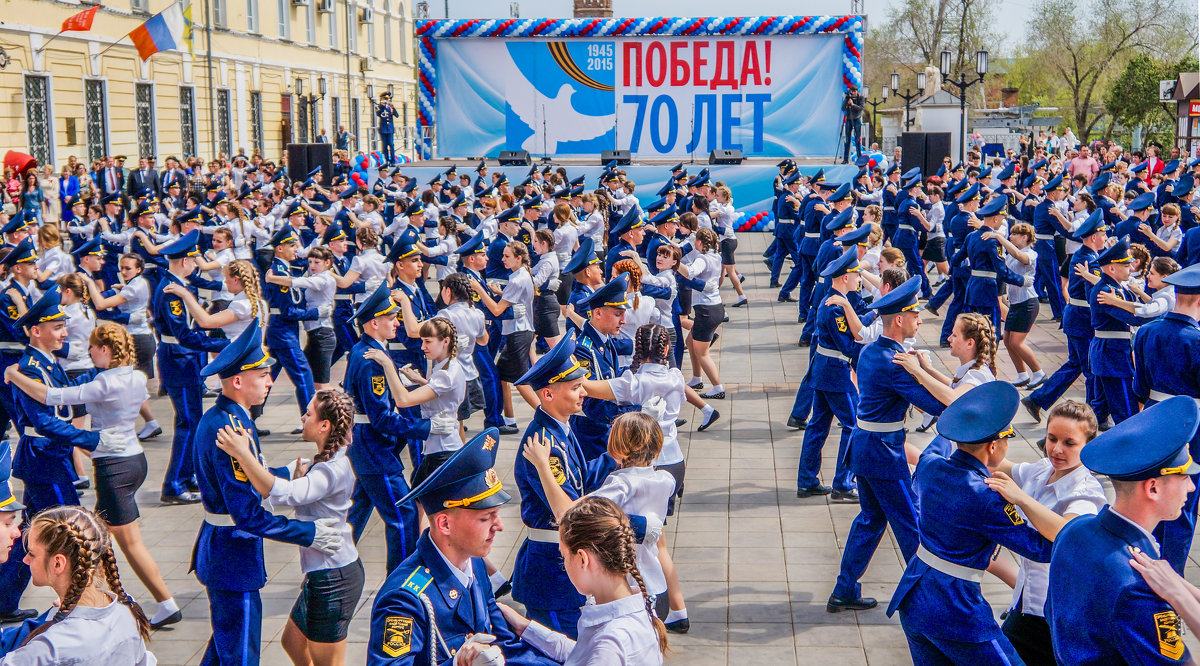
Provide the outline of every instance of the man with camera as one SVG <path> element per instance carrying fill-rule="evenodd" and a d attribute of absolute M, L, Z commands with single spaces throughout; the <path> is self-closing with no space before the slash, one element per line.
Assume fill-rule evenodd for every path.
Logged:
<path fill-rule="evenodd" d="M 859 94 L 858 87 L 851 83 L 845 95 L 842 103 L 843 121 L 844 125 L 843 132 L 844 139 L 843 154 L 843 163 L 848 163 L 851 144 L 855 149 L 856 157 L 861 154 L 861 128 L 862 112 L 865 104 L 863 97 Z"/>

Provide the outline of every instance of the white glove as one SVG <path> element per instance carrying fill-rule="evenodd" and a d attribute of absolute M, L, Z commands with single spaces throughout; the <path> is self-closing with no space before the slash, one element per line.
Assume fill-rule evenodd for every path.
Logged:
<path fill-rule="evenodd" d="M 526 307 L 522 304 L 511 304 L 514 319 L 520 319 L 525 317 L 527 312 Z"/>
<path fill-rule="evenodd" d="M 369 294 L 373 293 L 383 282 L 383 278 L 379 277 L 375 277 L 365 281 L 365 289 L 364 293 Z"/>
<path fill-rule="evenodd" d="M 95 450 L 96 453 L 119 453 L 125 449 L 129 437 L 127 432 L 123 434 L 113 429 L 107 428 L 99 431 L 99 442 Z"/>
<path fill-rule="evenodd" d="M 476 643 L 488 645 L 490 646 L 482 652 L 476 655 L 471 662 L 470 666 L 504 666 L 506 662 L 504 657 L 499 647 L 490 644 L 497 638 L 491 634 L 479 633 L 470 635 L 464 642 L 463 646 L 472 643 Z"/>
<path fill-rule="evenodd" d="M 655 396 L 641 405 L 641 413 L 650 415 L 654 418 L 656 422 L 662 422 L 666 414 L 666 406 L 665 399 L 660 396 Z"/>
<path fill-rule="evenodd" d="M 344 539 L 338 527 L 339 520 L 335 518 L 323 518 L 315 521 L 315 535 L 311 547 L 327 555 L 332 555 L 342 548 Z"/>
<path fill-rule="evenodd" d="M 1031 275 L 1029 276 L 1025 276 L 1023 280 L 1023 287 L 1032 287 L 1035 281 L 1035 277 Z"/>
<path fill-rule="evenodd" d="M 458 431 L 458 420 L 454 417 L 439 417 L 435 416 L 430 419 L 430 435 L 448 435 Z"/>
<path fill-rule="evenodd" d="M 326 304 L 318 307 L 318 318 L 324 319 L 325 318 L 329 318 L 332 314 L 334 309 L 332 304 Z"/>
<path fill-rule="evenodd" d="M 552 292 L 556 292 L 560 287 L 562 283 L 560 279 L 555 278 L 547 281 L 545 291 Z"/>
<path fill-rule="evenodd" d="M 646 527 L 645 536 L 642 542 L 643 544 L 652 543 L 657 543 L 663 533 L 664 525 L 662 520 L 655 514 L 648 513 L 644 515 L 646 519 Z"/>

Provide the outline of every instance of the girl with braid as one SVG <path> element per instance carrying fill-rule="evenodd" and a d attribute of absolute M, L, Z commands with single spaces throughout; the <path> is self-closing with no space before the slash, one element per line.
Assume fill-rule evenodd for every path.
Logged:
<path fill-rule="evenodd" d="M 59 506 L 45 510 L 34 517 L 25 536 L 28 562 L 33 585 L 53 588 L 62 602 L 52 619 L 33 630 L 18 647 L 0 659 L 0 664 L 77 664 L 81 666 L 106 666 L 110 664 L 153 666 L 158 662 L 145 644 L 150 625 L 142 610 L 123 589 L 108 531 L 103 521 L 90 511 L 79 506 Z M 102 590 L 97 584 L 103 578 L 110 590 Z"/>
<path fill-rule="evenodd" d="M 131 334 L 117 323 L 103 323 L 93 329 L 88 340 L 87 351 L 95 367 L 78 377 L 79 384 L 62 388 L 50 387 L 15 370 L 17 366 L 11 366 L 5 377 L 8 382 L 37 401 L 52 406 L 84 405 L 91 416 L 91 428 L 100 433 L 100 443 L 91 455 L 96 485 L 96 513 L 103 518 L 135 573 L 158 603 L 158 608 L 150 622 L 154 629 L 181 621 L 182 614 L 160 573 L 159 567 L 143 542 L 138 522 L 140 514 L 135 495 L 147 477 L 147 460 L 135 430 L 140 407 L 148 397 L 146 375 L 136 368 L 135 342 Z"/>
<path fill-rule="evenodd" d="M 581 499 L 562 515 L 559 531 L 560 543 L 568 576 L 579 592 L 588 596 L 590 603 L 582 608 L 578 640 L 572 640 L 522 616 L 505 604 L 498 604 L 510 626 L 525 641 L 566 666 L 580 666 L 584 664 L 637 664 L 641 666 L 661 665 L 667 646 L 666 632 L 662 622 L 653 616 L 651 600 L 638 565 L 634 535 L 626 515 L 615 503 L 603 497 L 589 496 Z M 629 584 L 630 577 L 637 584 L 640 594 Z"/>
<path fill-rule="evenodd" d="M 364 570 L 353 541 L 347 517 L 355 480 L 346 451 L 350 443 L 354 414 L 353 403 L 346 393 L 338 389 L 326 389 L 315 393 L 302 418 L 301 438 L 317 445 L 317 452 L 311 464 L 301 458 L 288 465 L 291 479 L 276 477 L 252 451 L 250 439 L 243 433 L 227 427 L 218 433 L 217 447 L 237 460 L 256 490 L 276 506 L 292 506 L 298 520 L 336 519 L 345 541 L 341 549 L 330 555 L 309 547 L 301 547 L 301 566 L 305 576 L 299 597 L 293 607 L 281 640 L 284 649 L 295 664 L 314 664 L 318 666 L 344 664 L 348 627 L 361 595 L 365 579 Z"/>
<path fill-rule="evenodd" d="M 259 273 L 250 260 L 234 260 L 224 267 L 225 287 L 232 295 L 232 299 L 224 310 L 210 314 L 190 291 L 177 285 L 170 285 L 164 288 L 165 292 L 180 297 L 195 323 L 203 328 L 212 329 L 220 328 L 227 339 L 235 340 L 255 318 L 266 321 L 268 308 L 262 294 Z"/>

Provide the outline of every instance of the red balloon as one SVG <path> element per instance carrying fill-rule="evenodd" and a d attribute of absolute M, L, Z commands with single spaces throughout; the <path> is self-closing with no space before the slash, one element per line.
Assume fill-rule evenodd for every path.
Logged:
<path fill-rule="evenodd" d="M 38 166 L 36 159 L 30 155 L 16 151 L 10 150 L 5 154 L 4 161 L 4 167 L 13 169 L 14 173 L 21 174 L 30 169 L 34 169 Z"/>

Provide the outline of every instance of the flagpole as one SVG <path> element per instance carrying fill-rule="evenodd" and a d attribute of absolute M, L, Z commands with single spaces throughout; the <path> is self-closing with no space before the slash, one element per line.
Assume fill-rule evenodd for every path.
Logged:
<path fill-rule="evenodd" d="M 212 40 L 210 6 L 210 0 L 204 0 L 206 44 L 207 90 L 208 98 L 208 110 L 210 133 L 210 159 L 217 159 L 217 130 L 215 117 L 214 98 L 212 50 Z"/>
<path fill-rule="evenodd" d="M 44 42 L 37 48 L 35 52 L 39 52 L 44 51 L 47 46 L 58 37 L 66 31 L 61 29 L 60 31 Z"/>
<path fill-rule="evenodd" d="M 102 55 L 116 46 L 122 42 L 129 35 L 125 35 L 118 39 L 102 50 L 97 54 L 97 58 Z"/>

